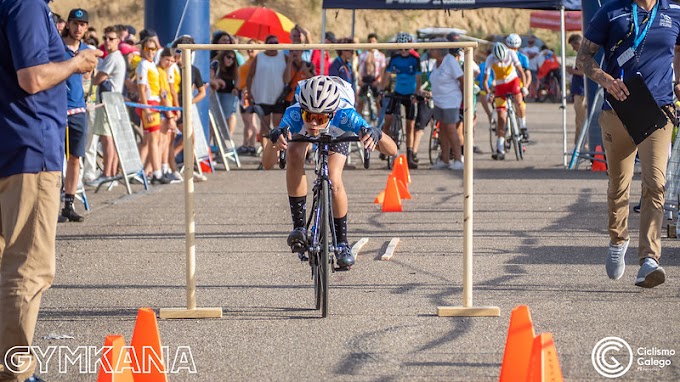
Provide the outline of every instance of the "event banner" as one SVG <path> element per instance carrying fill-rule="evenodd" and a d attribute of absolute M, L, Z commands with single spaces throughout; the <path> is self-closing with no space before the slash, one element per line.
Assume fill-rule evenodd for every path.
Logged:
<path fill-rule="evenodd" d="M 330 9 L 336 8 L 345 9 L 400 9 L 404 10 L 409 9 L 465 9 L 488 8 L 510 8 L 555 10 L 560 8 L 564 4 L 565 8 L 569 10 L 580 10 L 581 6 L 580 1 L 574 0 L 508 0 L 504 1 L 500 0 L 323 0 L 323 9 Z"/>

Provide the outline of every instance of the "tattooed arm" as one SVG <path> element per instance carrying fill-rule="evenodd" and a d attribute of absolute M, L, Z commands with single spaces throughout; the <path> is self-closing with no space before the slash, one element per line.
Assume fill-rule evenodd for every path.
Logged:
<path fill-rule="evenodd" d="M 597 83 L 615 98 L 620 101 L 625 100 L 630 93 L 621 79 L 616 79 L 604 71 L 596 62 L 594 58 L 600 48 L 600 46 L 585 38 L 584 38 L 576 58 L 577 66 L 582 69 L 585 75 L 592 80 Z"/>

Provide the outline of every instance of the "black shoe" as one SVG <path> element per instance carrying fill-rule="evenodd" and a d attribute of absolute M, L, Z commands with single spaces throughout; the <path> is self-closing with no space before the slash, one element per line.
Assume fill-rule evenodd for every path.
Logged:
<path fill-rule="evenodd" d="M 527 143 L 529 140 L 529 134 L 527 130 L 527 128 L 523 128 L 521 129 L 520 129 L 522 137 L 524 143 Z"/>
<path fill-rule="evenodd" d="M 408 168 L 411 169 L 416 169 L 418 168 L 418 164 L 416 162 L 412 161 L 407 161 L 408 165 Z"/>
<path fill-rule="evenodd" d="M 63 217 L 60 213 L 60 215 L 58 215 L 58 223 L 63 223 L 68 221 L 68 218 L 64 216 Z"/>
<path fill-rule="evenodd" d="M 387 156 L 385 154 L 381 153 L 379 155 L 379 159 L 382 160 L 386 160 L 387 158 Z"/>
<path fill-rule="evenodd" d="M 477 146 L 473 146 L 473 153 L 478 154 L 483 154 L 484 152 Z"/>
<path fill-rule="evenodd" d="M 418 154 L 414 153 L 412 159 L 413 162 L 417 164 L 419 163 L 419 158 L 418 160 L 417 155 Z"/>
<path fill-rule="evenodd" d="M 82 222 L 84 221 L 84 217 L 76 213 L 74 209 L 70 208 L 63 208 L 61 212 L 61 216 L 67 219 L 67 221 L 74 222 Z"/>
<path fill-rule="evenodd" d="M 151 183 L 152 185 L 157 184 L 161 184 L 165 185 L 166 184 L 170 184 L 172 180 L 167 177 L 167 176 L 164 175 L 159 178 L 155 177 L 157 176 L 152 176 Z"/>
<path fill-rule="evenodd" d="M 505 153 L 497 151 L 497 152 L 492 154 L 492 159 L 495 160 L 504 160 L 505 158 Z"/>
<path fill-rule="evenodd" d="M 354 256 L 352 255 L 350 246 L 346 243 L 338 243 L 338 247 L 336 251 L 336 260 L 338 267 L 342 270 L 348 270 L 355 262 Z"/>
<path fill-rule="evenodd" d="M 307 250 L 307 235 L 305 227 L 297 227 L 290 233 L 287 239 L 287 243 L 291 248 L 292 253 L 301 253 Z"/>

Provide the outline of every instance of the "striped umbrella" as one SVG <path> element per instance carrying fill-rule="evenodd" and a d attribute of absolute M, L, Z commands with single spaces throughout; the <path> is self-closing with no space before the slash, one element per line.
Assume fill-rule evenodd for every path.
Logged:
<path fill-rule="evenodd" d="M 274 35 L 278 37 L 280 43 L 290 43 L 289 31 L 294 28 L 295 24 L 285 16 L 271 9 L 263 7 L 249 7 L 236 10 L 224 16 L 215 23 L 216 28 L 236 36 L 256 39 L 263 41 L 269 35 Z"/>

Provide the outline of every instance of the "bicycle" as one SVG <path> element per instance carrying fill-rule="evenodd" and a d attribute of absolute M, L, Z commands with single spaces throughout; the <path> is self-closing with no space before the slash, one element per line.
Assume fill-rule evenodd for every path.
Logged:
<path fill-rule="evenodd" d="M 397 146 L 397 155 L 393 156 L 387 157 L 388 170 L 392 168 L 394 159 L 399 156 L 399 151 L 405 139 L 405 130 L 401 103 L 397 103 L 396 109 L 392 111 L 392 117 L 390 129 L 388 131 L 388 135 L 393 139 Z M 408 99 L 410 103 L 413 96 L 398 96 L 394 94 L 385 94 L 385 97 L 391 100 L 399 100 Z"/>
<path fill-rule="evenodd" d="M 523 155 L 525 150 L 523 138 L 518 125 L 516 113 L 514 108 L 513 95 L 512 93 L 508 93 L 500 97 L 507 99 L 506 100 L 507 115 L 506 122 L 506 130 L 505 149 L 508 150 L 513 146 L 517 161 L 524 159 Z"/>
<path fill-rule="evenodd" d="M 296 135 L 287 142 L 305 142 L 315 144 L 315 173 L 317 177 L 313 186 L 313 202 L 306 225 L 308 235 L 306 253 L 299 253 L 298 255 L 302 261 L 308 261 L 311 268 L 315 291 L 316 310 L 321 310 L 322 317 L 327 317 L 328 307 L 329 268 L 335 273 L 334 258 L 330 256 L 331 252 L 337 255 L 338 246 L 333 218 L 331 184 L 328 167 L 329 146 L 334 143 L 351 142 L 359 142 L 359 136 L 353 135 L 343 135 L 336 138 L 329 134 L 328 129 L 322 131 L 320 135 L 315 137 Z M 370 151 L 364 147 L 364 168 L 368 169 L 370 160 Z M 279 152 L 279 166 L 282 170 L 286 166 L 285 151 Z M 362 134 L 368 133 L 367 129 L 362 129 Z M 284 130 L 284 136 L 288 136 L 288 131 Z"/>
<path fill-rule="evenodd" d="M 561 102 L 561 92 L 560 75 L 558 69 L 554 69 L 541 79 L 540 77 L 536 96 L 536 100 L 541 103 L 549 100 L 553 103 Z"/>
<path fill-rule="evenodd" d="M 431 129 L 428 148 L 430 164 L 434 165 L 437 159 L 441 157 L 441 144 L 439 136 L 440 134 L 440 123 L 432 118 L 428 123 Z"/>
<path fill-rule="evenodd" d="M 362 115 L 366 121 L 367 121 L 374 126 L 379 117 L 378 112 L 378 99 L 377 95 L 374 91 L 373 87 L 369 85 L 364 85 L 360 91 L 360 97 L 364 104 Z"/>

